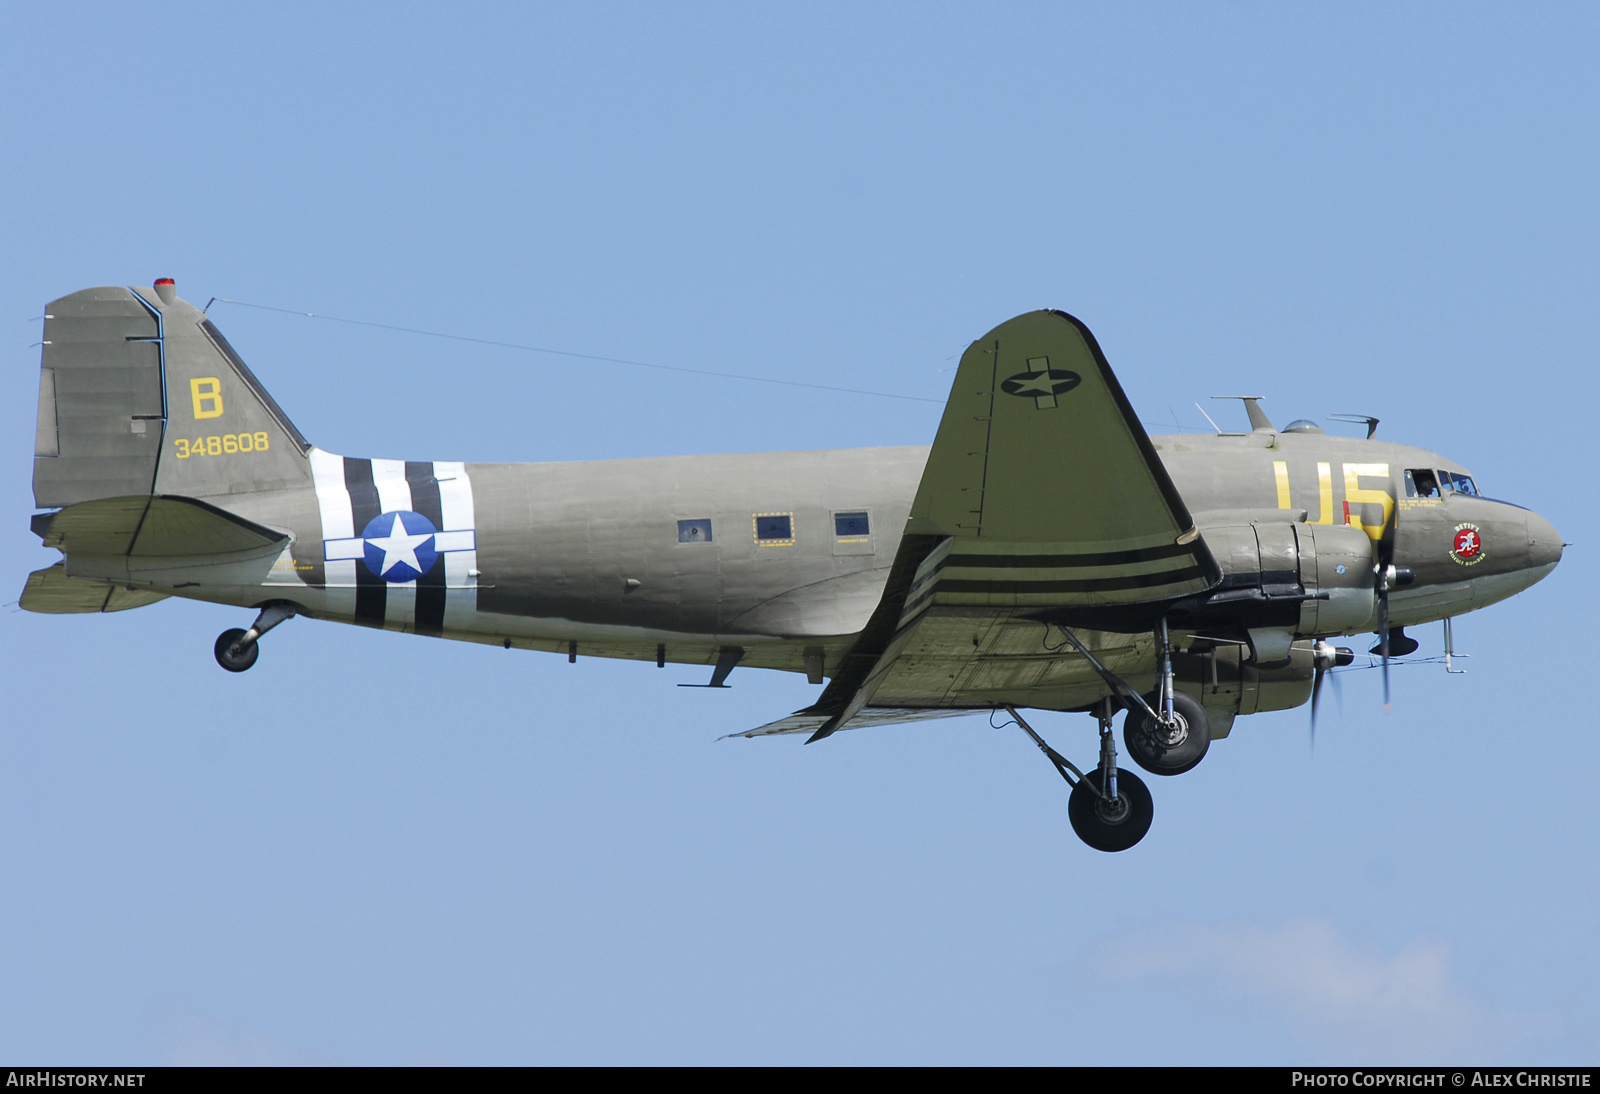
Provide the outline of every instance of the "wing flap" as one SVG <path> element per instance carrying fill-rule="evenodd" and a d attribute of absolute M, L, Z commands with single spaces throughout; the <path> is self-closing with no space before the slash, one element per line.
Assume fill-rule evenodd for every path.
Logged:
<path fill-rule="evenodd" d="M 850 720 L 848 728 L 856 729 L 962 716 L 975 713 L 974 709 L 868 707 L 863 708 Z M 813 734 L 829 719 L 829 715 L 799 711 L 794 714 L 759 727 L 727 736 L 751 738 L 770 735 Z"/>

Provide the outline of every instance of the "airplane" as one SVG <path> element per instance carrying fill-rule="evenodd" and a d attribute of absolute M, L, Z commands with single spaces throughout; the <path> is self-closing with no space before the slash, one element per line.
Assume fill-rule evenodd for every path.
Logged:
<path fill-rule="evenodd" d="M 29 575 L 19 606 L 40 613 L 117 612 L 176 596 L 253 609 L 256 621 L 216 638 L 215 660 L 232 673 L 252 668 L 268 631 L 296 616 L 522 649 L 711 667 L 707 687 L 722 688 L 737 665 L 801 673 L 824 689 L 810 707 L 730 737 L 804 733 L 812 743 L 840 731 L 987 711 L 1009 714 L 1069 784 L 1068 820 L 1091 849 L 1120 852 L 1140 842 L 1154 817 L 1149 788 L 1118 761 L 1112 720 L 1124 711 L 1124 749 L 1145 772 L 1171 777 L 1194 768 L 1239 716 L 1312 704 L 1312 721 L 1325 674 L 1356 656 L 1329 639 L 1374 631 L 1388 694 L 1388 660 L 1417 649 L 1403 628 L 1443 620 L 1504 600 L 1549 575 L 1563 554 L 1560 534 L 1536 512 L 1483 496 L 1466 468 L 1433 452 L 1372 439 L 1341 437 L 1303 419 L 1277 430 L 1254 397 L 1243 397 L 1250 432 L 1149 436 L 1087 326 L 1064 311 L 1036 310 L 1002 323 L 965 350 L 932 446 L 523 464 L 347 458 L 305 440 L 214 324 L 164 277 L 150 286 L 90 288 L 55 300 L 45 311 L 31 529 L 65 559 Z M 1101 747 L 1082 769 L 1044 742 L 1021 709 L 1094 714 Z"/>

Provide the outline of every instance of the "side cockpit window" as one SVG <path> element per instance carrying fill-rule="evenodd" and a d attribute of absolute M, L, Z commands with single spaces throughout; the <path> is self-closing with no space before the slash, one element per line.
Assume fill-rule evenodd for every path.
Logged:
<path fill-rule="evenodd" d="M 1480 496 L 1474 482 L 1470 476 L 1445 470 L 1439 472 L 1440 485 L 1445 492 L 1462 494 L 1475 497 Z"/>
<path fill-rule="evenodd" d="M 1404 474 L 1407 497 L 1437 499 L 1442 495 L 1434 471 L 1430 469 L 1408 469 Z"/>

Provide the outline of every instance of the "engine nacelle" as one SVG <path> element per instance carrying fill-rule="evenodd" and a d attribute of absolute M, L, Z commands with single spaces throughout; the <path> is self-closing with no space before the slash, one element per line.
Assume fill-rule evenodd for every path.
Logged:
<path fill-rule="evenodd" d="M 1226 736 L 1236 715 L 1295 708 L 1308 702 L 1311 696 L 1315 667 L 1314 643 L 1308 640 L 1294 642 L 1284 663 L 1276 667 L 1262 667 L 1250 661 L 1248 647 L 1219 644 L 1209 650 L 1174 653 L 1173 665 L 1177 686 L 1200 700 L 1210 719 L 1213 739 Z"/>
<path fill-rule="evenodd" d="M 1223 519 L 1218 524 L 1201 523 L 1203 537 L 1224 574 L 1221 586 L 1204 597 L 1195 618 L 1203 625 L 1209 612 L 1236 618 L 1253 618 L 1251 642 L 1270 637 L 1266 631 L 1280 630 L 1283 641 L 1271 642 L 1272 656 L 1263 660 L 1281 660 L 1289 639 L 1356 633 L 1376 627 L 1376 601 L 1373 542 L 1362 529 L 1345 525 L 1320 525 L 1286 521 L 1277 512 L 1254 521 L 1250 511 L 1213 515 Z"/>

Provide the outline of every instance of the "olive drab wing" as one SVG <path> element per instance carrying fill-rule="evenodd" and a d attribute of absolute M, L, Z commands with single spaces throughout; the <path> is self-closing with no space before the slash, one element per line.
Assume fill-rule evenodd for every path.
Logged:
<path fill-rule="evenodd" d="M 937 699 L 926 706 L 943 706 L 954 693 L 1004 691 L 1040 683 L 1040 665 L 1021 656 L 1006 661 L 991 655 L 1016 644 L 1037 645 L 1040 627 L 1026 627 L 1027 637 L 1010 624 L 1036 618 L 1041 609 L 1116 609 L 1196 594 L 1216 585 L 1222 575 L 1147 434 L 1087 327 L 1063 312 L 1041 311 L 1016 317 L 970 345 L 964 356 L 912 505 L 904 538 L 879 609 L 818 704 L 783 721 L 781 732 L 813 724 L 813 741 L 829 735 L 869 708 L 907 706 L 910 694 Z"/>
<path fill-rule="evenodd" d="M 907 533 L 955 538 L 935 596 L 938 603 L 992 606 L 1094 606 L 1144 602 L 1193 594 L 1213 586 L 1221 576 L 1183 501 L 1094 338 L 1079 320 L 1058 311 L 1037 311 L 1002 324 L 966 350 L 912 507 Z"/>

